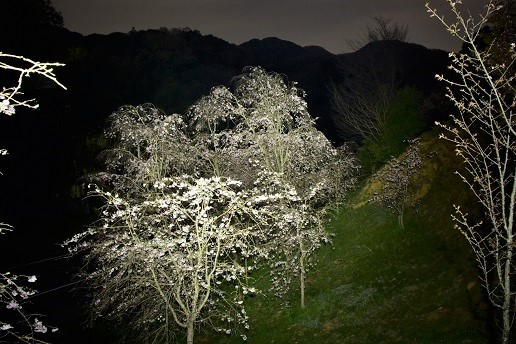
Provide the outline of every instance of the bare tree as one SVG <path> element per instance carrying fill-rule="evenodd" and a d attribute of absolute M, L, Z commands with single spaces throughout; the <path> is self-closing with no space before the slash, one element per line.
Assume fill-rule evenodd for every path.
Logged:
<path fill-rule="evenodd" d="M 399 70 L 391 49 L 381 55 L 381 60 L 371 52 L 360 52 L 360 59 L 355 61 L 343 56 L 338 66 L 342 79 L 340 83 L 331 83 L 329 87 L 332 117 L 337 133 L 346 141 L 353 140 L 359 142 L 367 141 L 378 142 L 386 125 L 391 104 L 396 95 L 398 89 Z"/>
<path fill-rule="evenodd" d="M 452 116 L 452 124 L 439 124 L 447 133 L 441 136 L 456 145 L 456 152 L 464 161 L 466 170 L 464 174 L 457 172 L 475 196 L 485 211 L 486 222 L 472 223 L 467 213 L 457 206 L 454 218 L 457 228 L 465 235 L 475 254 L 483 283 L 492 304 L 501 310 L 502 315 L 501 338 L 502 343 L 509 343 L 511 328 L 516 307 L 513 275 L 515 271 L 514 261 L 515 237 L 514 231 L 516 184 L 516 146 L 515 115 L 516 99 L 515 84 L 514 65 L 516 57 L 515 42 L 508 43 L 498 49 L 504 49 L 509 57 L 506 61 L 496 61 L 490 58 L 491 52 L 490 46 L 481 51 L 477 45 L 478 32 L 501 6 L 489 1 L 486 12 L 477 21 L 469 14 L 464 16 L 459 9 L 462 0 L 447 0 L 455 17 L 449 22 L 427 4 L 428 13 L 440 21 L 451 35 L 461 39 L 469 50 L 463 54 L 450 53 L 452 60 L 451 70 L 458 76 L 453 81 L 440 76 L 436 77 L 448 84 L 448 97 L 458 110 L 458 114 Z M 496 39 L 492 44 L 497 44 Z"/>
<path fill-rule="evenodd" d="M 392 21 L 394 20 L 390 17 L 377 16 L 372 18 L 373 24 L 367 26 L 366 31 L 362 34 L 362 38 L 358 40 L 348 40 L 347 45 L 354 51 L 359 50 L 367 44 L 373 42 L 385 40 L 396 40 L 404 42 L 408 41 L 408 27 L 406 24 L 402 24 Z"/>
<path fill-rule="evenodd" d="M 395 94 L 395 88 L 392 82 L 382 82 L 379 78 L 363 76 L 339 85 L 334 83 L 330 84 L 330 97 L 332 109 L 332 118 L 338 133 L 342 137 L 348 140 L 363 141 L 368 140 L 377 142 L 382 134 L 388 118 L 388 111 Z"/>

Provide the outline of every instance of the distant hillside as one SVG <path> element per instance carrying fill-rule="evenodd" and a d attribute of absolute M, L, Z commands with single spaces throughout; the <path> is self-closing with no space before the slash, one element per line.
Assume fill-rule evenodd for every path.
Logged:
<path fill-rule="evenodd" d="M 318 119 L 319 128 L 331 139 L 335 138 L 334 128 L 329 115 L 331 111 L 327 88 L 330 81 L 347 77 L 346 71 L 339 69 L 342 62 L 370 59 L 375 65 L 394 61 L 404 84 L 411 85 L 427 95 L 433 92 L 435 85 L 434 75 L 446 69 L 446 52 L 427 49 L 419 45 L 397 42 L 381 42 L 373 43 L 354 53 L 334 55 L 319 47 L 303 47 L 277 38 L 255 39 L 240 45 L 231 44 L 219 38 L 188 29 L 168 29 L 135 31 L 105 35 L 96 34 L 85 36 L 61 28 L 42 26 L 36 30 L 31 28 L 24 31 L 22 26 L 14 35 L 3 35 L 2 49 L 7 52 L 22 54 L 39 60 L 64 62 L 67 66 L 56 69 L 57 77 L 69 88 L 65 92 L 31 77 L 24 86 L 27 96 L 39 98 L 42 108 L 37 112 L 22 112 L 11 119 L 0 119 L 11 125 L 0 125 L 0 134 L 3 139 L 2 146 L 10 147 L 14 155 L 4 163 L 12 165 L 14 175 L 25 175 L 27 193 L 37 189 L 40 199 L 65 197 L 71 184 L 90 167 L 94 158 L 95 147 L 87 138 L 101 133 L 106 117 L 121 105 L 150 102 L 168 112 L 182 112 L 214 85 L 227 84 L 247 65 L 261 65 L 266 69 L 284 74 L 306 91 L 310 114 Z M 44 168 L 35 170 L 26 165 L 38 161 L 43 165 L 60 167 L 48 170 Z M 30 181 L 45 178 L 46 183 L 32 186 Z M 13 182 L 9 187 L 14 195 L 19 194 Z M 43 156 L 40 151 L 53 152 Z M 36 143 L 40 150 L 33 149 Z"/>
<path fill-rule="evenodd" d="M 325 50 L 324 48 L 315 46 L 306 47 L 302 47 L 292 42 L 273 37 L 269 37 L 261 40 L 255 39 L 249 41 L 241 44 L 239 47 L 251 55 L 252 60 L 268 65 L 277 67 L 278 68 L 289 68 L 291 64 L 298 65 L 302 62 L 316 62 L 323 61 L 326 59 L 332 59 L 335 55 Z"/>
<path fill-rule="evenodd" d="M 290 80 L 299 82 L 300 87 L 307 91 L 311 114 L 321 119 L 321 128 L 332 138 L 332 128 L 329 118 L 330 107 L 327 95 L 327 86 L 330 80 L 338 80 L 346 76 L 337 67 L 341 62 L 369 59 L 376 64 L 383 64 L 395 61 L 398 71 L 403 77 L 403 82 L 429 93 L 434 86 L 434 75 L 445 70 L 447 63 L 446 52 L 427 49 L 420 45 L 397 42 L 374 42 L 354 53 L 335 55 L 318 46 L 302 47 L 291 42 L 272 37 L 260 40 L 254 39 L 237 46 L 211 35 L 202 35 L 199 31 L 188 29 L 168 29 L 135 31 L 105 35 L 94 34 L 85 36 L 56 27 L 44 27 L 39 30 L 20 31 L 13 35 L 3 37 L 3 49 L 41 59 L 60 60 L 68 65 L 57 73 L 70 88 L 62 100 L 70 111 L 80 118 L 83 128 L 97 130 L 107 115 L 121 105 L 151 102 L 169 112 L 181 112 L 212 87 L 219 84 L 226 84 L 247 65 L 259 65 L 268 70 L 285 74 Z M 87 111 L 81 103 L 86 93 L 90 99 Z"/>
<path fill-rule="evenodd" d="M 329 115 L 331 111 L 327 87 L 330 82 L 348 77 L 350 70 L 341 70 L 342 61 L 360 61 L 369 60 L 375 65 L 385 64 L 385 68 L 395 67 L 402 84 L 413 86 L 426 95 L 431 94 L 435 86 L 434 74 L 446 70 L 447 60 L 445 52 L 426 49 L 420 45 L 397 42 L 374 42 L 354 53 L 334 55 L 319 47 L 303 47 L 277 38 L 255 39 L 240 45 L 231 44 L 219 38 L 188 29 L 168 29 L 135 31 L 105 35 L 96 34 L 85 36 L 55 27 L 42 26 L 25 30 L 21 27 L 14 35 L 2 35 L 4 51 L 21 54 L 40 60 L 64 62 L 67 66 L 55 69 L 59 79 L 69 88 L 65 92 L 34 78 L 26 81 L 25 90 L 28 97 L 37 97 L 42 105 L 37 116 L 33 113 L 14 117 L 12 129 L 0 125 L 5 146 L 18 147 L 31 160 L 36 161 L 42 157 L 33 151 L 33 142 L 54 153 L 47 157 L 53 165 L 63 166 L 59 171 L 68 178 L 59 177 L 55 182 L 72 181 L 81 175 L 91 156 L 86 145 L 86 138 L 100 133 L 106 117 L 121 105 L 150 102 L 168 112 L 182 112 L 197 99 L 216 85 L 229 83 L 234 76 L 239 74 L 244 66 L 259 65 L 270 71 L 282 73 L 306 91 L 310 114 L 318 119 L 319 126 L 328 137 L 335 138 L 334 129 Z M 29 127 L 37 128 L 29 140 L 20 140 L 21 131 Z M 56 176 L 50 175 L 47 180 L 53 181 Z"/>
<path fill-rule="evenodd" d="M 436 86 L 435 73 L 444 73 L 449 62 L 448 53 L 441 50 L 430 50 L 423 46 L 418 44 L 395 41 L 379 41 L 365 45 L 362 49 L 353 53 L 340 55 L 341 62 L 354 64 L 360 61 L 370 61 L 376 65 L 380 66 L 384 69 L 391 69 L 393 73 L 397 73 L 400 80 L 401 86 L 411 86 L 427 94 Z"/>

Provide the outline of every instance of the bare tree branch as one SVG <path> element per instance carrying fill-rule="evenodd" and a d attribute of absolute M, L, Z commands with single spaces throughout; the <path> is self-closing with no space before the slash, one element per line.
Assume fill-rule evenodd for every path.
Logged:
<path fill-rule="evenodd" d="M 15 113 L 15 107 L 22 106 L 34 109 L 38 108 L 38 105 L 35 99 L 20 99 L 19 96 L 22 95 L 21 89 L 24 79 L 34 75 L 40 75 L 50 80 L 62 88 L 67 89 L 64 85 L 58 81 L 53 71 L 53 67 L 65 65 L 61 63 L 54 63 L 38 62 L 22 56 L 7 54 L 0 52 L 0 69 L 13 72 L 17 74 L 15 85 L 8 87 L 3 87 L 0 93 L 0 113 L 11 115 Z"/>
<path fill-rule="evenodd" d="M 368 25 L 365 32 L 362 34 L 362 38 L 358 40 L 349 40 L 345 43 L 354 51 L 357 51 L 369 43 L 386 40 L 396 40 L 404 42 L 408 41 L 408 26 L 405 24 L 401 24 L 397 22 L 393 22 L 393 18 L 389 17 L 378 16 L 372 18 L 373 24 Z"/>

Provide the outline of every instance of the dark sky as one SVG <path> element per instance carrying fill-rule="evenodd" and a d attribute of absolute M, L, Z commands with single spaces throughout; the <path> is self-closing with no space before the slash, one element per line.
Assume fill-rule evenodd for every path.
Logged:
<path fill-rule="evenodd" d="M 163 27 L 188 27 L 199 30 L 204 34 L 212 34 L 230 42 L 239 44 L 254 38 L 276 37 L 294 42 L 300 45 L 319 45 L 334 53 L 340 53 L 348 51 L 346 40 L 358 39 L 372 17 L 382 15 L 409 26 L 409 41 L 421 44 L 429 48 L 438 48 L 446 50 L 457 50 L 461 47 L 459 41 L 451 38 L 444 28 L 426 13 L 425 0 L 52 0 L 53 4 L 64 15 L 65 25 L 68 29 L 84 34 L 96 33 L 127 32 L 134 26 L 137 30 Z M 465 9 L 476 15 L 482 13 L 487 0 L 463 0 Z M 445 0 L 431 0 L 431 7 L 441 9 L 445 15 L 447 5 Z"/>

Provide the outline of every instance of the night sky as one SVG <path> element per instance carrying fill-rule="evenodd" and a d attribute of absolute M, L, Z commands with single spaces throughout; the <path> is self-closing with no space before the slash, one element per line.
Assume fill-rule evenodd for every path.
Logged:
<path fill-rule="evenodd" d="M 189 27 L 200 31 L 204 34 L 211 34 L 233 43 L 239 44 L 254 38 L 278 37 L 302 45 L 319 45 L 334 53 L 340 53 L 349 51 L 346 41 L 360 38 L 371 18 L 377 16 L 391 17 L 395 21 L 409 26 L 409 42 L 419 43 L 427 47 L 455 51 L 460 48 L 460 42 L 450 37 L 443 27 L 426 13 L 425 0 L 52 0 L 53 5 L 63 14 L 66 28 L 83 34 L 121 32 L 127 32 L 134 28 L 138 30 L 166 27 L 171 28 Z M 464 0 L 464 11 L 468 10 L 476 16 L 485 11 L 486 0 Z M 446 14 L 447 5 L 445 0 L 431 0 L 431 7 L 441 9 L 441 13 Z"/>

